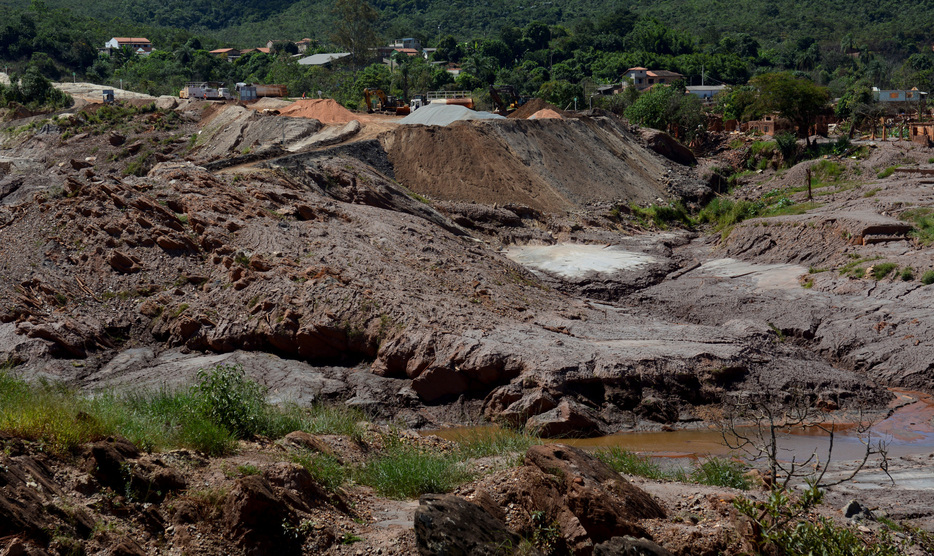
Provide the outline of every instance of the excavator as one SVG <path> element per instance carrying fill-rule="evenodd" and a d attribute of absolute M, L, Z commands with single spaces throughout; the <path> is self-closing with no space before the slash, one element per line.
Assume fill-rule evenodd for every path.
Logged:
<path fill-rule="evenodd" d="M 369 113 L 379 112 L 403 116 L 410 114 L 410 107 L 401 99 L 391 96 L 387 96 L 381 89 L 367 88 L 363 91 L 368 114 Z"/>
<path fill-rule="evenodd" d="M 496 113 L 505 116 L 516 110 L 528 101 L 528 98 L 519 97 L 514 87 L 508 85 L 498 88 L 491 86 L 489 90 L 490 97 Z"/>

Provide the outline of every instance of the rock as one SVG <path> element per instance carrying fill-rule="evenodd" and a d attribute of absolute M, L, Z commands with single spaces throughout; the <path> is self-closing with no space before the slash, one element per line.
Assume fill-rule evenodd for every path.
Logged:
<path fill-rule="evenodd" d="M 540 388 L 525 393 L 521 399 L 512 403 L 498 415 L 500 419 L 512 426 L 519 426 L 528 421 L 530 417 L 547 412 L 557 407 L 558 405 L 554 398 L 542 389 Z"/>
<path fill-rule="evenodd" d="M 120 134 L 114 132 L 110 132 L 108 139 L 112 146 L 120 146 L 124 144 L 126 140 L 126 137 Z"/>
<path fill-rule="evenodd" d="M 286 462 L 280 462 L 275 464 L 269 469 L 264 474 L 269 483 L 285 491 L 282 495 L 288 499 L 289 505 L 307 511 L 319 506 L 330 498 L 327 491 L 316 483 L 308 471 L 300 465 Z"/>
<path fill-rule="evenodd" d="M 634 522 L 644 519 L 665 518 L 666 512 L 651 496 L 633 485 L 598 459 L 580 449 L 562 445 L 543 445 L 530 447 L 525 456 L 526 465 L 533 466 L 546 474 L 558 477 L 563 491 L 563 503 L 586 531 L 588 538 L 595 543 L 604 541 L 616 536 L 630 535 L 637 536 L 647 536 L 647 532 Z M 581 545 L 581 538 L 570 538 L 569 543 L 572 547 Z"/>
<path fill-rule="evenodd" d="M 125 537 L 117 543 L 101 553 L 101 556 L 146 556 L 146 551 L 134 540 L 128 537 Z"/>
<path fill-rule="evenodd" d="M 32 544 L 23 541 L 17 538 L 10 541 L 2 552 L 0 550 L 0 556 L 48 556 L 48 552 L 41 548 Z"/>
<path fill-rule="evenodd" d="M 81 161 L 75 159 L 71 159 L 70 162 L 71 167 L 76 170 L 80 170 L 86 168 L 88 168 L 92 166 L 89 162 Z"/>
<path fill-rule="evenodd" d="M 412 383 L 412 387 L 422 400 L 429 402 L 433 402 L 446 397 L 456 396 L 469 390 L 470 382 L 466 374 L 444 367 L 432 367 L 421 373 Z"/>
<path fill-rule="evenodd" d="M 239 479 L 225 500 L 223 514 L 223 522 L 229 536 L 250 549 L 253 554 L 269 553 L 288 548 L 294 541 L 287 538 L 284 534 L 282 523 L 292 521 L 291 511 L 281 498 L 275 494 L 269 482 L 263 476 L 251 475 Z"/>
<path fill-rule="evenodd" d="M 655 543 L 646 539 L 638 539 L 628 536 L 623 537 L 613 537 L 608 541 L 595 545 L 593 555 L 596 556 L 673 556 L 672 553 Z"/>
<path fill-rule="evenodd" d="M 126 274 L 141 271 L 141 265 L 129 255 L 115 250 L 109 255 L 107 262 L 115 271 Z"/>
<path fill-rule="evenodd" d="M 661 131 L 645 128 L 641 128 L 642 136 L 649 148 L 662 156 L 680 164 L 689 166 L 697 164 L 697 159 L 690 150 L 668 134 Z"/>
<path fill-rule="evenodd" d="M 504 547 L 518 547 L 521 540 L 519 536 L 509 531 L 504 523 L 479 506 L 453 495 L 430 495 L 421 496 L 414 518 L 414 526 L 419 554 L 426 556 L 440 554 L 490 556 L 502 554 Z"/>
<path fill-rule="evenodd" d="M 869 509 L 863 506 L 857 501 L 855 499 L 849 501 L 841 510 L 845 517 L 849 519 L 867 519 L 872 520 L 874 517 Z"/>
<path fill-rule="evenodd" d="M 541 436 L 546 438 L 582 436 L 592 436 L 601 432 L 602 428 L 598 417 L 592 410 L 573 400 L 565 398 L 554 409 L 532 417 L 526 422 L 526 429 L 537 431 Z"/>
<path fill-rule="evenodd" d="M 678 421 L 678 408 L 673 404 L 665 400 L 653 396 L 649 396 L 641 400 L 641 401 L 634 410 L 636 414 L 653 421 L 661 423 L 672 423 Z"/>

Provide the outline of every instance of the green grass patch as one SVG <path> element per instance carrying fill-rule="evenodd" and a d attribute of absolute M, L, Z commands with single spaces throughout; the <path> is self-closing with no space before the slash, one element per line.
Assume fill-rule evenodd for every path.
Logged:
<path fill-rule="evenodd" d="M 596 451 L 595 456 L 619 473 L 639 476 L 655 480 L 668 480 L 734 488 L 745 490 L 750 486 L 744 475 L 745 470 L 742 464 L 731 460 L 713 457 L 705 460 L 694 468 L 689 470 L 678 468 L 667 470 L 663 469 L 649 457 L 616 447 Z"/>
<path fill-rule="evenodd" d="M 852 253 L 850 256 L 853 260 L 838 269 L 839 275 L 844 276 L 848 275 L 855 278 L 861 278 L 865 275 L 866 269 L 860 265 L 862 265 L 867 262 L 877 260 L 882 257 L 862 257 Z"/>
<path fill-rule="evenodd" d="M 912 267 L 908 266 L 908 267 L 903 268 L 900 274 L 901 281 L 910 281 L 914 279 L 914 273 Z"/>
<path fill-rule="evenodd" d="M 345 484 L 350 477 L 350 468 L 331 455 L 315 453 L 305 451 L 292 454 L 292 460 L 306 469 L 315 481 L 326 489 L 333 492 Z"/>
<path fill-rule="evenodd" d="M 811 168 L 812 172 L 812 177 L 817 179 L 820 182 L 837 182 L 847 168 L 842 163 L 828 159 L 823 159 L 814 164 Z"/>
<path fill-rule="evenodd" d="M 705 485 L 729 487 L 747 491 L 751 485 L 744 474 L 746 470 L 741 463 L 728 459 L 712 457 L 701 463 L 689 476 L 689 481 Z"/>
<path fill-rule="evenodd" d="M 616 447 L 613 447 L 608 449 L 596 451 L 594 455 L 618 473 L 640 476 L 656 480 L 667 480 L 671 479 L 671 474 L 663 471 L 659 465 L 646 456 L 640 455 L 633 452 Z"/>
<path fill-rule="evenodd" d="M 682 203 L 678 202 L 665 205 L 650 205 L 646 207 L 640 207 L 634 204 L 630 205 L 631 212 L 643 226 L 650 224 L 662 229 L 667 229 L 670 224 L 680 224 L 686 227 L 692 227 L 692 222 L 685 207 Z"/>
<path fill-rule="evenodd" d="M 878 173 L 877 176 L 878 179 L 884 179 L 892 175 L 897 167 L 898 166 L 889 166 Z"/>
<path fill-rule="evenodd" d="M 464 457 L 477 458 L 517 453 L 522 455 L 533 445 L 542 444 L 542 440 L 538 437 L 525 431 L 499 427 L 470 428 L 452 438 L 458 445 L 458 450 Z"/>
<path fill-rule="evenodd" d="M 395 499 L 411 499 L 427 493 L 445 493 L 470 480 L 472 476 L 455 454 L 443 454 L 427 451 L 398 443 L 389 447 L 384 454 L 370 460 L 354 472 L 356 482 L 373 487 L 380 495 Z"/>
<path fill-rule="evenodd" d="M 315 434 L 340 434 L 358 438 L 362 437 L 361 412 L 343 407 L 318 406 L 306 409 L 291 405 L 281 407 L 265 402 L 265 389 L 247 378 L 239 366 L 219 366 L 198 372 L 197 381 L 189 387 L 134 392 L 118 395 L 107 391 L 88 395 L 63 385 L 42 381 L 30 384 L 7 371 L 0 372 L 0 430 L 37 443 L 54 453 L 64 454 L 85 443 L 113 435 L 122 435 L 146 451 L 180 448 L 194 449 L 212 455 L 228 454 L 235 449 L 237 439 L 260 435 L 277 438 L 295 430 L 302 430 Z"/>
<path fill-rule="evenodd" d="M 898 265 L 894 263 L 880 263 L 872 266 L 872 274 L 874 279 L 878 281 L 883 279 L 897 269 Z"/>
<path fill-rule="evenodd" d="M 919 207 L 921 208 L 910 209 L 903 212 L 899 215 L 899 219 L 912 223 L 914 227 L 910 234 L 925 246 L 934 243 L 934 209 L 927 207 Z"/>
<path fill-rule="evenodd" d="M 874 197 L 877 193 L 881 191 L 882 189 L 877 187 L 870 190 L 864 193 L 863 196 L 865 198 L 869 198 Z"/>
<path fill-rule="evenodd" d="M 929 270 L 923 274 L 921 280 L 924 285 L 931 285 L 934 281 L 934 270 Z"/>

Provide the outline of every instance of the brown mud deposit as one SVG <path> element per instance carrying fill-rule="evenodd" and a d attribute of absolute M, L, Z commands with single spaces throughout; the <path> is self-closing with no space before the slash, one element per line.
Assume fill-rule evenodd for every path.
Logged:
<path fill-rule="evenodd" d="M 934 292 L 919 277 L 934 266 L 934 252 L 895 225 L 906 209 L 934 202 L 925 178 L 906 174 L 823 190 L 819 207 L 802 215 L 747 220 L 725 234 L 649 229 L 628 204 L 700 202 L 711 194 L 694 170 L 656 154 L 624 122 L 600 114 L 563 119 L 462 122 L 448 127 L 394 126 L 389 119 L 357 119 L 362 127 L 327 134 L 320 120 L 267 115 L 236 105 L 189 102 L 168 113 L 138 114 L 127 129 L 69 134 L 52 122 L 5 136 L 0 164 L 0 359 L 28 378 L 51 378 L 82 387 L 130 389 L 183 383 L 203 367 L 238 362 L 281 401 L 338 401 L 412 428 L 499 422 L 539 431 L 546 436 L 603 436 L 623 431 L 703 428 L 725 399 L 748 393 L 803 391 L 809 402 L 828 411 L 885 408 L 892 398 L 887 387 L 934 391 Z M 620 480 L 594 472 L 569 485 L 525 465 L 511 471 L 543 489 L 510 486 L 511 476 L 500 476 L 487 511 L 508 498 L 537 501 L 543 492 L 562 494 L 553 516 L 567 525 L 567 540 L 587 555 L 610 528 L 589 529 L 573 508 L 592 494 L 620 530 L 655 536 L 675 554 L 735 552 L 735 538 L 717 534 L 690 544 L 711 530 L 644 515 L 630 520 L 612 499 Z M 291 520 L 316 508 L 285 493 L 301 477 L 283 478 L 270 464 L 259 479 L 240 478 L 230 485 L 224 542 L 251 539 L 265 507 L 289 499 L 276 517 Z M 900 514 L 928 524 L 931 495 L 909 477 L 930 471 L 930 463 L 915 454 L 902 462 L 910 490 Z M 914 277 L 856 278 L 842 270 L 854 260 L 866 267 L 886 261 L 914 268 Z M 697 505 L 724 531 L 731 518 L 719 492 L 698 489 Z M 332 526 L 320 534 L 330 553 L 345 553 Z M 190 540 L 207 529 L 182 521 L 172 529 Z M 192 552 L 210 553 L 224 543 L 213 536 Z M 153 540 L 168 531 L 164 515 L 154 517 Z M 413 548 L 409 529 L 400 533 L 399 549 Z M 27 446 L 16 455 L 29 467 L 35 455 Z M 657 488 L 671 509 L 678 495 Z M 352 521 L 351 513 L 331 507 L 328 514 Z M 300 101 L 296 109 L 327 106 L 317 101 Z M 518 251 L 551 248 L 523 259 Z M 618 264 L 620 252 L 641 264 Z M 769 188 L 767 176 L 747 188 Z M 653 133 L 655 147 L 667 140 Z"/>

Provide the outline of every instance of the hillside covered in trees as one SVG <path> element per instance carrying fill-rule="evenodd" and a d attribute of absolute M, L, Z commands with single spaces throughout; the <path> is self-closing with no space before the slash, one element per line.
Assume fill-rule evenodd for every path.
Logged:
<path fill-rule="evenodd" d="M 442 87 L 476 90 L 492 85 L 514 85 L 523 95 L 537 95 L 561 104 L 572 98 L 588 98 L 598 85 L 619 82 L 625 69 L 638 65 L 683 73 L 687 84 L 722 83 L 741 86 L 759 74 L 786 70 L 828 88 L 831 96 L 844 98 L 843 109 L 868 98 L 870 86 L 934 89 L 934 39 L 923 23 L 934 19 L 934 4 L 921 0 L 843 2 L 839 0 L 756 0 L 634 1 L 627 6 L 603 1 L 585 3 L 557 0 L 542 3 L 408 0 L 374 0 L 371 10 L 353 11 L 363 0 L 328 2 L 317 0 L 225 3 L 127 0 L 117 4 L 95 0 L 80 3 L 73 0 L 5 0 L 10 15 L 0 26 L 0 60 L 19 73 L 31 64 L 49 79 L 77 78 L 112 85 L 120 80 L 131 89 L 154 94 L 174 94 L 187 80 L 249 81 L 286 83 L 294 94 L 321 92 L 349 105 L 359 102 L 363 87 L 377 86 L 404 96 Z M 317 53 L 350 49 L 336 33 L 350 18 L 372 30 L 372 46 L 403 36 L 418 38 L 423 46 L 438 48 L 432 60 L 457 63 L 463 71 L 455 78 L 422 58 L 403 60 L 394 72 L 379 64 L 333 69 L 299 66 L 288 48 L 247 55 L 232 63 L 208 54 L 213 47 L 262 47 L 269 40 L 313 39 Z M 125 52 L 100 58 L 97 49 L 112 36 L 147 36 L 157 51 L 144 59 Z"/>

